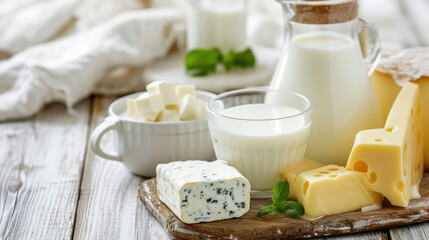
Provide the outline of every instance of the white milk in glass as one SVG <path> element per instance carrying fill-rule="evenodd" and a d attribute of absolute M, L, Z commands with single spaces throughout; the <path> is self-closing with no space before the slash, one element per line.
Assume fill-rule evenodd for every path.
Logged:
<path fill-rule="evenodd" d="M 225 160 L 234 167 L 250 181 L 252 190 L 270 190 L 280 178 L 278 173 L 283 167 L 289 163 L 304 159 L 303 158 L 311 123 L 300 116 L 292 119 L 288 119 L 286 124 L 285 120 L 262 120 L 296 115 L 302 112 L 294 108 L 280 105 L 258 104 L 248 104 L 229 108 L 225 110 L 221 113 L 223 116 L 249 120 L 232 120 L 228 118 L 217 119 L 211 132 L 217 158 Z"/>
<path fill-rule="evenodd" d="M 276 72 L 272 86 L 277 89 L 298 92 L 309 98 L 313 105 L 312 129 L 305 156 L 318 161 L 342 165 L 346 163 L 355 139 L 355 134 L 361 130 L 382 127 L 381 113 L 365 68 L 360 49 L 355 41 L 346 36 L 328 32 L 305 34 L 294 37 L 281 63 L 285 66 Z"/>
<path fill-rule="evenodd" d="M 225 54 L 232 50 L 243 50 L 246 45 L 246 1 L 240 0 L 201 0 L 199 1 L 191 1 L 191 4 L 197 4 L 199 5 L 189 6 L 187 20 L 187 46 L 188 50 L 203 48 L 207 49 L 210 48 L 217 47 Z"/>

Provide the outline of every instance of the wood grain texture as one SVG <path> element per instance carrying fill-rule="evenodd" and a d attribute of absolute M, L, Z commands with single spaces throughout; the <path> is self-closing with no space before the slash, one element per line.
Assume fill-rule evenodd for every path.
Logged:
<path fill-rule="evenodd" d="M 86 156 L 76 221 L 76 226 L 74 232 L 74 239 L 112 239 L 116 240 L 121 239 L 158 239 L 150 234 L 150 223 L 153 218 L 146 208 L 142 205 L 137 196 L 138 187 L 143 178 L 132 174 L 121 162 L 115 162 L 101 158 L 95 155 L 89 148 Z M 107 115 L 107 107 L 115 98 L 101 98 L 97 97 L 94 101 L 92 112 L 93 118 L 91 125 L 91 132 Z M 110 138 L 110 134 L 106 134 L 106 136 L 102 141 L 103 149 L 112 149 L 112 142 Z"/>
<path fill-rule="evenodd" d="M 372 231 L 359 233 L 342 235 L 338 236 L 334 236 L 322 238 L 314 238 L 315 240 L 319 240 L 323 239 L 326 240 L 387 240 L 389 239 L 387 230 L 379 230 L 377 231 Z"/>
<path fill-rule="evenodd" d="M 277 239 L 282 238 L 293 239 L 328 236 L 382 229 L 414 223 L 422 222 L 429 220 L 429 174 L 425 173 L 421 186 L 420 192 L 422 196 L 420 199 L 412 200 L 408 208 L 395 207 L 385 202 L 381 210 L 365 213 L 358 211 L 340 214 L 329 215 L 319 219 L 310 221 L 309 220 L 285 218 L 284 215 L 276 213 L 260 218 L 256 217 L 256 214 L 262 207 L 271 204 L 271 199 L 251 199 L 251 206 L 249 212 L 240 218 L 233 219 L 209 223 L 189 224 L 185 224 L 181 221 L 159 200 L 156 189 L 156 179 L 151 179 L 143 182 L 139 189 L 139 196 L 142 201 L 161 223 L 172 237 L 187 239 L 228 239 L 232 238 L 243 239 Z M 379 239 L 383 235 L 374 232 L 362 237 L 369 239 L 371 234 L 375 234 L 374 239 Z M 359 235 L 354 239 L 359 239 Z"/>
<path fill-rule="evenodd" d="M 72 231 L 77 204 L 77 200 L 84 155 L 86 147 L 86 138 L 88 133 L 89 101 L 84 101 L 76 106 L 76 114 L 69 114 L 64 106 L 59 104 L 51 104 L 39 114 L 31 118 L 19 121 L 3 123 L 0 124 L 0 239 L 70 239 Z"/>
<path fill-rule="evenodd" d="M 429 222 L 424 222 L 422 223 L 406 226 L 395 228 L 390 229 L 390 235 L 392 240 L 406 240 L 425 239 L 429 239 Z"/>

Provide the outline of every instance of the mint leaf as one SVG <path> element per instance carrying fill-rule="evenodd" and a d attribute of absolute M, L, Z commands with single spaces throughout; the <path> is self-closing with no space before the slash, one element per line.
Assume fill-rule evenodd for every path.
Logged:
<path fill-rule="evenodd" d="M 289 185 L 288 181 L 281 181 L 276 183 L 272 191 L 274 196 L 272 198 L 273 204 L 276 205 L 280 206 L 287 199 L 289 192 Z"/>
<path fill-rule="evenodd" d="M 305 212 L 303 205 L 301 203 L 294 201 L 288 201 L 284 207 L 285 208 L 279 208 L 276 210 L 283 213 L 286 215 L 291 218 L 297 218 L 302 216 L 306 213 Z"/>
<path fill-rule="evenodd" d="M 231 51 L 232 52 L 230 52 L 225 56 L 224 56 L 222 64 L 224 65 L 226 71 L 230 71 L 234 65 L 235 53 Z"/>
<path fill-rule="evenodd" d="M 211 49 L 196 49 L 188 52 L 185 59 L 185 63 L 186 73 L 191 76 L 205 76 L 216 71 L 216 66 L 220 63 L 224 65 L 226 71 L 230 71 L 233 67 L 239 67 L 243 68 L 254 67 L 256 62 L 255 57 L 252 52 L 250 48 L 247 49 L 241 52 L 237 52 L 231 51 L 224 57 L 221 52 L 218 48 L 213 48 Z"/>
<path fill-rule="evenodd" d="M 258 213 L 257 216 L 263 216 L 271 213 L 275 211 L 278 211 L 282 213 L 291 218 L 297 218 L 303 216 L 305 213 L 304 207 L 301 203 L 294 201 L 286 201 L 289 193 L 289 185 L 288 181 L 281 181 L 276 183 L 272 190 L 273 194 L 272 200 L 273 204 L 262 208 Z"/>
<path fill-rule="evenodd" d="M 243 68 L 254 67 L 255 65 L 256 60 L 254 55 L 250 48 L 247 48 L 247 49 L 241 52 L 230 51 L 223 59 L 222 63 L 224 66 L 226 71 L 230 71 L 233 67 L 239 67 Z"/>
<path fill-rule="evenodd" d="M 235 66 L 241 67 L 243 68 L 254 67 L 255 65 L 256 60 L 254 55 L 250 48 L 247 48 L 245 51 L 239 52 L 235 54 L 234 63 Z"/>
<path fill-rule="evenodd" d="M 258 218 L 259 216 L 263 216 L 271 213 L 275 211 L 276 211 L 277 208 L 275 206 L 271 205 L 270 205 L 268 206 L 267 206 L 261 209 L 257 214 Z"/>
<path fill-rule="evenodd" d="M 196 49 L 191 51 L 187 53 L 185 61 L 185 65 L 187 74 L 193 76 L 205 76 L 212 72 L 215 72 L 217 64 L 223 60 L 222 54 L 218 48 L 214 48 L 212 49 Z"/>

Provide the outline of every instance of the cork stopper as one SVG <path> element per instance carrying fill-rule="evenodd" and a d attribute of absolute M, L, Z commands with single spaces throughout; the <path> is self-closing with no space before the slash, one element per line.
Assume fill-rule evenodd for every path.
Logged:
<path fill-rule="evenodd" d="M 358 5 L 357 0 L 324 0 L 314 1 L 310 0 L 296 1 L 287 1 L 277 0 L 281 3 L 284 3 L 287 10 L 287 14 L 290 21 L 301 23 L 310 24 L 326 24 L 341 23 L 351 21 L 357 17 Z"/>

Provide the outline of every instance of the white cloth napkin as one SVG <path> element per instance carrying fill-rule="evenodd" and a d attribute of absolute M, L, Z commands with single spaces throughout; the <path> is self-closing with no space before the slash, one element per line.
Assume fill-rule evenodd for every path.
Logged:
<path fill-rule="evenodd" d="M 10 54 L 14 54 L 26 48 L 46 41 L 51 38 L 73 18 L 73 12 L 79 0 L 63 0 L 59 1 L 55 0 L 0 0 L 0 51 L 6 52 Z"/>
<path fill-rule="evenodd" d="M 174 24 L 183 18 L 178 11 L 171 9 L 146 9 L 144 10 L 132 11 L 122 14 L 106 23 L 87 31 L 54 41 L 30 47 L 7 60 L 0 62 L 0 120 L 30 116 L 40 110 L 44 104 L 54 101 L 64 102 L 70 109 L 74 103 L 90 95 L 96 83 L 108 69 L 119 66 L 128 66 L 135 67 L 143 65 L 158 57 L 165 56 L 179 34 L 175 31 Z"/>
<path fill-rule="evenodd" d="M 156 58 L 166 55 L 176 39 L 183 39 L 183 33 L 178 26 L 184 23 L 186 2 L 173 0 L 61 0 L 0 0 L 0 53 L 5 52 L 15 56 L 0 62 L 0 121 L 29 116 L 37 112 L 47 103 L 56 101 L 65 103 L 71 109 L 73 104 L 93 93 L 112 94 L 123 94 L 130 91 L 142 90 L 145 84 L 142 78 L 143 66 Z M 263 3 L 258 0 L 249 0 L 248 38 L 250 43 L 270 47 L 280 47 L 282 43 L 283 29 L 283 20 L 280 5 L 274 1 Z M 144 7 L 153 7 L 149 9 L 129 12 Z"/>

